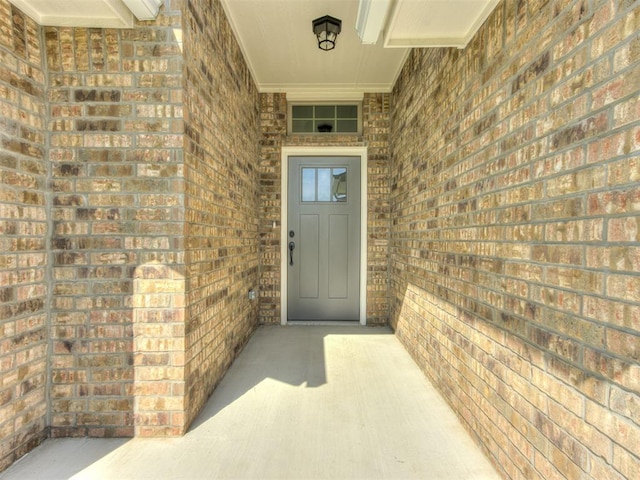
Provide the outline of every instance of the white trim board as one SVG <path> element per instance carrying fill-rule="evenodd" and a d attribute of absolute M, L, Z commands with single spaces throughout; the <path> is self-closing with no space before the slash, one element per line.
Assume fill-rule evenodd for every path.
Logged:
<path fill-rule="evenodd" d="M 367 226 L 368 222 L 367 193 L 367 168 L 368 162 L 367 147 L 306 146 L 298 147 L 282 147 L 281 156 L 281 215 L 280 219 L 281 237 L 281 325 L 288 325 L 288 282 L 287 247 L 288 189 L 288 158 L 300 156 L 360 156 L 361 169 L 361 230 L 360 235 L 361 239 L 360 278 L 360 325 L 366 325 L 367 259 Z"/>

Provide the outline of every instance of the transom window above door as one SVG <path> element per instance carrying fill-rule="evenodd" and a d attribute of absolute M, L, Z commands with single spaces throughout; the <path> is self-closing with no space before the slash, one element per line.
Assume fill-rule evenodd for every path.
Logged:
<path fill-rule="evenodd" d="M 289 129 L 289 133 L 298 134 L 337 134 L 351 133 L 355 134 L 360 133 L 361 129 L 360 113 L 361 109 L 360 104 L 356 103 L 336 104 L 328 104 L 296 103 L 289 105 L 289 120 L 288 125 Z"/>

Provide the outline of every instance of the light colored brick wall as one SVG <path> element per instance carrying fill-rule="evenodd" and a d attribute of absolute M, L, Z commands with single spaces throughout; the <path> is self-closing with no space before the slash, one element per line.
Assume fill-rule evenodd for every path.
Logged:
<path fill-rule="evenodd" d="M 20 197 L 26 223 L 2 223 L 24 234 L 13 250 L 25 252 L 20 258 L 7 247 L 8 275 L 21 278 L 26 288 L 2 287 L 8 310 L 17 314 L 3 328 L 4 332 L 16 331 L 16 349 L 6 348 L 6 366 L 16 369 L 15 385 L 7 375 L 5 401 L 28 394 L 28 400 L 3 411 L 12 428 L 39 422 L 40 429 L 33 429 L 5 448 L 12 455 L 44 432 L 47 313 L 51 327 L 50 390 L 51 436 L 85 436 L 175 435 L 183 434 L 258 323 L 258 304 L 248 299 L 248 290 L 258 288 L 258 111 L 259 96 L 219 3 L 166 1 L 159 19 L 125 30 L 45 27 L 43 53 L 36 49 L 40 30 L 2 0 L 7 31 L 11 31 L 3 61 L 8 83 L 20 86 L 7 91 L 7 111 L 28 120 L 21 125 L 5 122 L 7 141 L 3 144 L 26 158 L 6 156 L 3 165 L 18 172 L 4 175 L 16 200 L 3 209 L 8 220 L 15 217 L 10 210 Z M 52 299 L 47 312 L 45 189 L 51 190 L 51 283 Z M 45 134 L 36 130 L 48 128 L 50 179 L 46 179 Z M 47 76 L 29 64 L 35 59 L 45 61 Z M 183 126 L 183 98 L 187 101 L 189 122 Z M 17 141 L 19 131 L 29 143 Z M 28 293 L 30 302 L 17 302 Z M 45 123 L 46 104 L 51 118 Z M 183 52 L 182 34 L 188 41 Z"/>
<path fill-rule="evenodd" d="M 640 113 L 638 93 L 640 89 L 640 1 L 523 1 L 502 1 L 466 49 L 413 50 L 392 94 L 391 249 L 392 327 L 506 478 L 640 478 L 640 245 L 638 236 L 640 184 Z"/>
<path fill-rule="evenodd" d="M 287 131 L 287 108 L 286 95 L 282 93 L 262 93 L 260 97 L 260 165 L 259 169 L 260 179 L 260 285 L 260 295 L 259 314 L 261 323 L 278 325 L 281 321 L 281 296 L 280 239 L 282 223 L 281 218 L 281 150 Z M 272 228 L 275 221 L 277 228 Z"/>
<path fill-rule="evenodd" d="M 186 211 L 185 231 L 186 263 L 186 407 L 187 423 L 191 422 L 204 405 L 209 396 L 258 324 L 258 302 L 249 300 L 248 293 L 250 289 L 258 290 L 259 258 L 258 219 L 260 214 L 258 154 L 259 142 L 259 95 L 219 1 L 192 0 L 184 12 L 185 77 L 186 135 L 185 151 Z"/>
<path fill-rule="evenodd" d="M 127 30 L 45 27 L 44 33 L 49 84 L 51 182 L 52 200 L 53 297 L 51 307 L 51 418 L 52 436 L 132 436 L 135 424 L 140 435 L 171 429 L 170 412 L 183 409 L 183 385 L 173 369 L 184 353 L 184 341 L 174 353 L 176 338 L 184 324 L 184 288 L 176 293 L 176 276 L 184 275 L 183 257 L 184 213 L 182 89 L 183 82 L 181 46 L 174 29 L 181 29 L 180 5 L 167 1 L 159 18 Z"/>
<path fill-rule="evenodd" d="M 260 234 L 261 261 L 260 284 L 260 322 L 267 324 L 279 324 L 281 320 L 280 246 L 281 210 L 281 154 L 283 146 L 366 146 L 368 155 L 368 211 L 367 216 L 368 228 L 367 277 L 367 325 L 383 325 L 388 322 L 388 270 L 389 214 L 389 142 L 390 120 L 389 95 L 370 93 L 363 95 L 363 135 L 287 135 L 287 102 L 285 93 L 261 93 L 260 126 L 260 182 L 261 188 L 260 207 L 261 211 Z M 273 228 L 274 220 L 278 228 Z"/>
<path fill-rule="evenodd" d="M 46 117 L 45 84 L 41 53 L 40 28 L 30 19 L 4 0 L 0 0 L 0 471 L 42 441 L 46 433 L 46 413 L 47 297 L 50 291 L 47 284 L 48 268 L 47 237 L 49 232 L 46 213 L 47 207 Z"/>
<path fill-rule="evenodd" d="M 367 325 L 387 325 L 389 318 L 389 261 L 390 219 L 390 189 L 389 185 L 390 167 L 390 94 L 365 94 L 363 101 L 363 137 L 367 147 L 368 159 L 367 169 L 368 175 L 368 185 L 367 240 L 368 244 L 367 261 Z"/>

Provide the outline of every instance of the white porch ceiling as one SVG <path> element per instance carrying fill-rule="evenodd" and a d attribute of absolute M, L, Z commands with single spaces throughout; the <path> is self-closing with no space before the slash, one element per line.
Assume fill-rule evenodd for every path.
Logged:
<path fill-rule="evenodd" d="M 136 17 L 140 20 L 149 20 L 155 18 L 158 13 L 159 7 L 164 4 L 164 0 L 8 0 L 39 24 L 47 26 L 89 27 L 98 28 L 132 28 Z"/>
<path fill-rule="evenodd" d="M 260 91 L 265 92 L 287 92 L 289 98 L 321 100 L 325 98 L 334 100 L 358 98 L 364 92 L 387 92 L 391 90 L 410 48 L 419 47 L 449 47 L 464 48 L 500 0 L 221 0 Z M 122 28 L 131 28 L 136 20 L 126 3 L 155 8 L 162 0 L 8 0 L 41 25 Z M 329 14 L 342 20 L 342 31 L 338 37 L 335 49 L 327 52 L 319 50 L 311 26 L 312 19 Z M 376 44 L 363 44 L 355 30 L 360 2 L 376 12 L 367 20 L 374 30 L 368 30 L 367 39 L 375 38 L 377 28 L 381 29 Z"/>
<path fill-rule="evenodd" d="M 289 98 L 296 95 L 319 99 L 325 94 L 339 100 L 341 94 L 346 96 L 364 92 L 382 92 L 389 91 L 406 57 L 408 49 L 385 49 L 381 41 L 374 45 L 365 45 L 361 43 L 355 28 L 358 11 L 358 0 L 221 0 L 250 65 L 259 88 L 263 92 L 287 92 Z M 321 51 L 312 30 L 312 20 L 325 15 L 330 15 L 342 20 L 342 30 L 337 38 L 335 50 Z"/>
<path fill-rule="evenodd" d="M 449 47 L 464 48 L 500 0 L 221 0 L 261 92 L 283 91 L 288 93 L 288 98 L 315 99 L 357 96 L 365 92 L 387 92 L 391 90 L 411 47 Z M 358 9 L 361 2 L 373 5 L 377 2 L 389 5 L 377 42 L 373 44 L 363 44 L 356 31 Z M 318 49 L 311 25 L 313 19 L 327 14 L 342 20 L 342 31 L 338 36 L 335 49 L 327 52 Z"/>
<path fill-rule="evenodd" d="M 398 0 L 391 11 L 384 37 L 384 46 L 389 47 L 451 47 L 464 48 L 501 0 Z"/>

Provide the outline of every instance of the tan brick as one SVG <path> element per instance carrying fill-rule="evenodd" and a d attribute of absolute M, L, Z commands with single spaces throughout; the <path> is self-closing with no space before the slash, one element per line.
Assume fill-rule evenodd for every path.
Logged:
<path fill-rule="evenodd" d="M 603 459 L 596 457 L 592 457 L 590 464 L 589 473 L 592 478 L 609 478 L 613 480 L 625 480 L 629 477 L 625 477 L 618 473 L 614 471 L 612 471 L 611 464 L 602 460 Z"/>
<path fill-rule="evenodd" d="M 583 408 L 583 399 L 581 395 L 569 386 L 543 371 L 539 369 L 534 369 L 532 379 L 532 384 L 536 386 L 542 391 L 548 394 L 558 403 L 569 411 L 577 415 L 581 415 Z"/>
<path fill-rule="evenodd" d="M 620 218 L 613 218 L 609 220 L 607 231 L 607 237 L 610 242 L 636 242 L 640 241 L 640 221 L 637 216 L 632 217 Z"/>
<path fill-rule="evenodd" d="M 640 298 L 640 277 L 619 275 L 610 274 L 607 278 L 606 283 L 606 291 L 608 296 L 610 297 L 639 302 Z"/>
<path fill-rule="evenodd" d="M 623 390 L 617 387 L 613 386 L 610 393 L 610 405 L 612 410 L 632 420 L 637 424 L 640 424 L 640 399 L 637 394 Z"/>
<path fill-rule="evenodd" d="M 614 445 L 613 452 L 613 464 L 618 472 L 626 479 L 637 478 L 640 474 L 640 461 L 637 455 L 634 456 L 626 447 L 622 446 Z"/>
<path fill-rule="evenodd" d="M 613 442 L 619 446 L 622 446 L 637 458 L 640 450 L 640 426 L 627 422 L 620 417 L 600 405 L 590 401 L 586 403 L 585 418 L 587 422 L 611 438 Z"/>
<path fill-rule="evenodd" d="M 610 351 L 614 351 L 630 360 L 640 360 L 640 332 L 633 333 L 629 333 L 613 329 L 607 329 L 606 335 L 607 337 L 607 346 Z"/>
<path fill-rule="evenodd" d="M 585 317 L 600 321 L 606 321 L 617 326 L 626 327 L 638 331 L 640 330 L 640 306 L 624 303 L 611 299 L 587 296 L 584 296 L 584 313 Z"/>
<path fill-rule="evenodd" d="M 581 410 L 577 415 L 569 410 L 567 405 L 559 405 L 554 402 L 550 402 L 549 407 L 549 413 L 550 419 L 588 451 L 609 461 L 611 457 L 612 441 L 605 435 L 595 428 L 584 422 Z M 582 458 L 583 463 L 580 465 L 583 470 L 588 470 L 587 462 L 587 458 Z M 572 444 L 581 454 L 584 450 L 579 446 Z"/>

